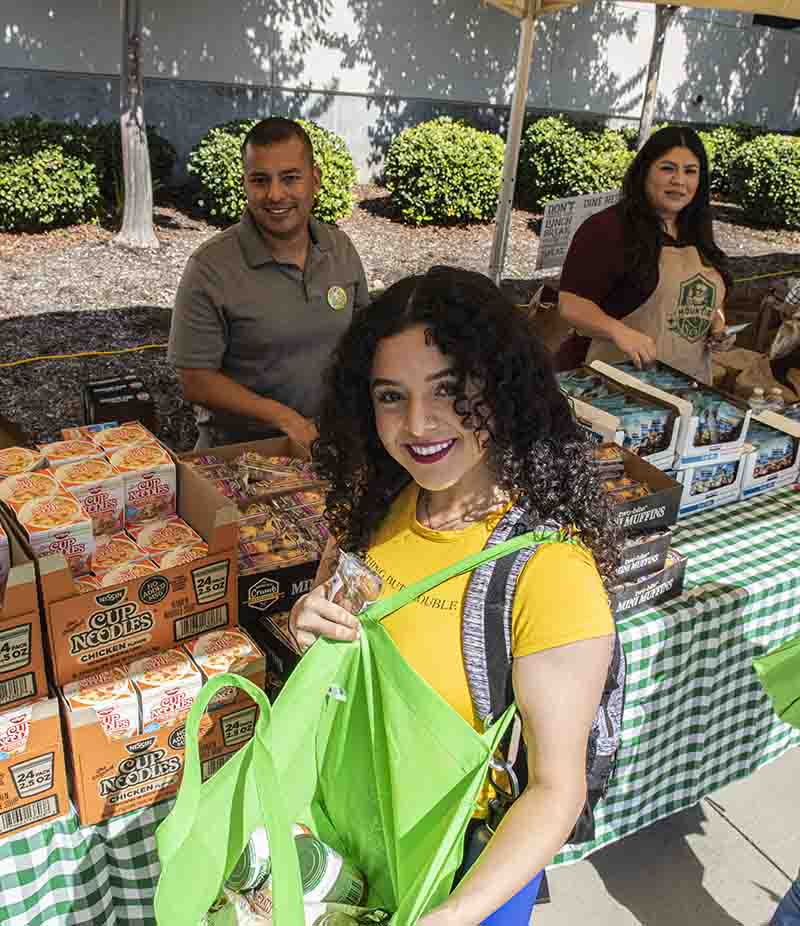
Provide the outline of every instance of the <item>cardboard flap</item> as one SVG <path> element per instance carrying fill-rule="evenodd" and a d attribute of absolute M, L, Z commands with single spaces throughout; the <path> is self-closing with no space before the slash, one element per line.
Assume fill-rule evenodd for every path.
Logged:
<path fill-rule="evenodd" d="M 610 442 L 615 442 L 616 433 L 621 429 L 619 417 L 613 415 L 603 410 L 589 404 L 577 398 L 568 397 L 568 401 L 573 405 L 575 416 L 585 422 L 592 424 L 601 435 Z"/>
<path fill-rule="evenodd" d="M 770 411 L 765 411 L 752 415 L 753 419 L 787 434 L 792 437 L 800 439 L 800 423 L 792 420 L 778 413 Z"/>
<path fill-rule="evenodd" d="M 11 618 L 34 611 L 38 614 L 39 604 L 34 563 L 26 553 L 13 528 L 6 520 L 0 517 L 0 521 L 8 537 L 10 552 L 11 565 L 4 597 L 0 601 L 0 618 Z"/>
<path fill-rule="evenodd" d="M 606 376 L 638 392 L 645 393 L 667 403 L 677 409 L 683 418 L 693 415 L 693 407 L 691 403 L 672 394 L 651 386 L 607 363 L 597 360 L 590 363 L 591 367 Z"/>

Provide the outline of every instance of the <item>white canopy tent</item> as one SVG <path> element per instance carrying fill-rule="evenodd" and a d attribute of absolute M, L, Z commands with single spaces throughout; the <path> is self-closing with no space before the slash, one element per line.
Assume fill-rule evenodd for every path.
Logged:
<path fill-rule="evenodd" d="M 533 54 L 535 20 L 540 16 L 593 0 L 574 0 L 570 3 L 563 0 L 482 0 L 483 4 L 495 7 L 520 18 L 520 36 L 516 70 L 516 77 L 506 144 L 502 183 L 496 216 L 496 225 L 490 261 L 490 277 L 499 283 L 505 261 L 522 131 L 527 99 L 528 80 Z M 783 18 L 800 19 L 800 0 L 678 0 L 679 5 L 710 9 L 722 9 L 745 13 L 755 13 Z M 658 5 L 675 5 L 675 0 L 650 0 Z M 620 2 L 635 2 L 635 0 L 620 0 Z"/>

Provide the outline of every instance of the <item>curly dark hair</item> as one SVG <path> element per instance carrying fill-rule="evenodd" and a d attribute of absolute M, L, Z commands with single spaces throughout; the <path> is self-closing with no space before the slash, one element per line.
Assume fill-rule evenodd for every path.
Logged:
<path fill-rule="evenodd" d="M 708 156 L 701 139 L 692 128 L 669 126 L 653 133 L 631 163 L 624 178 L 620 206 L 626 233 L 625 265 L 627 270 L 639 276 L 646 284 L 655 287 L 658 279 L 658 263 L 664 240 L 662 225 L 646 196 L 645 184 L 649 167 L 668 151 L 677 147 L 687 148 L 697 157 L 699 164 L 699 183 L 694 198 L 678 215 L 679 238 L 681 242 L 695 245 L 702 259 L 720 273 L 728 290 L 733 286 L 725 253 L 719 248 L 714 239 L 710 201 L 710 186 Z"/>
<path fill-rule="evenodd" d="M 344 550 L 364 551 L 396 493 L 410 481 L 409 473 L 386 452 L 377 433 L 370 388 L 373 360 L 378 342 L 422 324 L 439 349 L 453 362 L 456 384 L 454 407 L 466 430 L 473 430 L 487 447 L 487 459 L 498 484 L 516 503 L 527 507 L 535 524 L 553 520 L 574 533 L 593 554 L 602 576 L 609 578 L 619 559 L 620 535 L 599 482 L 590 445 L 575 421 L 570 403 L 558 387 L 549 353 L 532 331 L 524 313 L 507 300 L 489 279 L 478 273 L 450 267 L 438 267 L 395 283 L 367 308 L 356 314 L 338 345 L 328 371 L 317 440 L 312 451 L 319 474 L 330 482 L 325 509 L 332 530 Z M 465 387 L 469 378 L 472 398 L 468 400 Z"/>

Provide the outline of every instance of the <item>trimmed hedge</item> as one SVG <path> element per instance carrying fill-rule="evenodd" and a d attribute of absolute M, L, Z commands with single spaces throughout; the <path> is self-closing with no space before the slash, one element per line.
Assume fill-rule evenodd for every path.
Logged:
<path fill-rule="evenodd" d="M 551 200 L 574 195 L 598 192 L 618 188 L 634 155 L 629 148 L 624 133 L 615 130 L 591 127 L 578 127 L 563 116 L 540 118 L 527 127 L 523 135 L 518 170 L 518 201 L 524 207 L 538 212 Z"/>
<path fill-rule="evenodd" d="M 0 227 L 7 229 L 53 227 L 96 217 L 105 199 L 106 207 L 121 208 L 124 193 L 120 127 L 118 122 L 102 123 L 92 126 L 44 120 L 35 115 L 0 123 L 0 169 L 3 173 L 4 205 L 0 207 Z M 148 127 L 148 143 L 154 187 L 165 184 L 171 175 L 176 159 L 175 148 L 153 129 Z M 45 186 L 35 191 L 29 217 L 17 205 L 31 194 L 30 184 L 33 176 L 42 176 L 44 172 L 49 178 Z M 48 173 L 50 164 L 61 163 L 65 176 L 62 184 Z"/>
<path fill-rule="evenodd" d="M 435 223 L 448 224 L 486 221 L 494 218 L 501 182 L 505 144 L 498 135 L 477 129 L 463 122 L 441 117 L 405 130 L 393 140 L 387 152 L 384 168 L 385 181 L 393 202 L 406 222 L 415 225 Z"/>
<path fill-rule="evenodd" d="M 52 145 L 28 155 L 22 155 L 0 160 L 0 231 L 34 231 L 46 228 L 64 226 L 88 220 L 95 216 L 102 202 L 94 165 L 87 160 L 69 155 L 60 146 Z"/>
<path fill-rule="evenodd" d="M 755 223 L 772 225 L 793 229 L 800 229 L 800 138 L 774 134 L 766 134 L 755 138 L 738 148 L 730 176 L 731 187 L 736 200 L 744 209 L 746 217 Z"/>
<path fill-rule="evenodd" d="M 210 218 L 222 224 L 238 221 L 247 203 L 242 183 L 241 145 L 247 133 L 259 120 L 235 120 L 210 129 L 191 152 L 186 170 L 198 178 L 200 191 L 197 202 Z M 343 139 L 335 133 L 309 121 L 297 119 L 311 138 L 315 161 L 321 172 L 321 187 L 316 199 L 313 214 L 320 221 L 332 223 L 350 215 L 353 207 L 353 187 L 356 175 L 352 157 Z"/>

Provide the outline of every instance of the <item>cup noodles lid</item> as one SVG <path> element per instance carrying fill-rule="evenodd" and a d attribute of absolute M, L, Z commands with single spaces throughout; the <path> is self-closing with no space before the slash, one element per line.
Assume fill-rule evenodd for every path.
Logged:
<path fill-rule="evenodd" d="M 109 570 L 99 577 L 101 582 L 101 587 L 107 588 L 116 585 L 127 584 L 127 583 L 154 573 L 158 571 L 158 567 L 151 560 L 146 560 L 141 562 L 129 563 L 122 566 Z"/>
<path fill-rule="evenodd" d="M 153 725 L 172 725 L 186 716 L 203 684 L 203 676 L 183 649 L 173 649 L 136 661 L 129 666 L 129 674 L 141 696 L 142 728 L 144 733 Z"/>
<path fill-rule="evenodd" d="M 123 533 L 96 537 L 96 547 L 92 562 L 92 571 L 98 575 L 126 565 L 147 559 L 146 555 L 130 537 Z"/>
<path fill-rule="evenodd" d="M 51 470 L 42 470 L 38 472 L 26 472 L 6 478 L 0 484 L 0 497 L 10 505 L 17 508 L 34 499 L 41 499 L 57 495 L 62 491 L 58 481 Z"/>
<path fill-rule="evenodd" d="M 107 460 L 100 458 L 91 458 L 65 464 L 59 467 L 57 474 L 58 481 L 66 488 L 72 488 L 110 479 L 120 474 Z"/>
<path fill-rule="evenodd" d="M 203 538 L 188 524 L 178 516 L 161 520 L 146 522 L 136 526 L 129 526 L 128 531 L 138 544 L 148 555 L 165 553 L 180 547 L 191 546 L 203 543 Z"/>
<path fill-rule="evenodd" d="M 28 742 L 33 705 L 29 704 L 24 706 L 18 707 L 0 714 L 0 758 L 11 756 L 25 751 Z"/>
<path fill-rule="evenodd" d="M 202 542 L 190 546 L 186 546 L 165 552 L 159 555 L 154 556 L 154 561 L 160 569 L 164 570 L 188 563 L 208 555 L 209 551 L 206 543 Z"/>
<path fill-rule="evenodd" d="M 119 700 L 136 696 L 125 668 L 121 667 L 115 667 L 102 670 L 67 684 L 63 688 L 63 693 L 69 704 L 74 709 L 79 709 L 87 707 L 96 708 L 105 706 Z"/>
<path fill-rule="evenodd" d="M 0 479 L 41 468 L 45 466 L 45 456 L 41 453 L 27 448 L 12 447 L 0 449 Z"/>
<path fill-rule="evenodd" d="M 60 441 L 38 446 L 39 451 L 44 455 L 51 466 L 102 455 L 102 450 L 94 441 L 82 439 Z"/>
<path fill-rule="evenodd" d="M 77 499 L 67 493 L 62 493 L 49 498 L 34 499 L 23 506 L 18 514 L 18 521 L 26 530 L 29 534 L 62 529 L 77 525 L 91 524 Z"/>
<path fill-rule="evenodd" d="M 195 680 L 198 676 L 198 671 L 185 651 L 175 648 L 140 659 L 129 664 L 128 671 L 129 676 L 137 687 L 143 694 L 150 690 L 159 689 L 165 686 L 172 686 L 188 680 Z"/>
<path fill-rule="evenodd" d="M 154 435 L 136 421 L 98 432 L 94 437 L 95 442 L 109 453 L 123 447 L 135 444 L 148 443 L 157 443 Z"/>
<path fill-rule="evenodd" d="M 249 663 L 261 657 L 261 653 L 250 639 L 238 629 L 209 632 L 192 641 L 186 643 L 185 647 L 196 663 L 207 676 L 228 672 L 239 672 Z"/>

